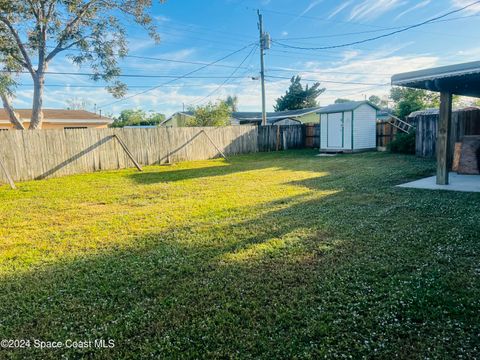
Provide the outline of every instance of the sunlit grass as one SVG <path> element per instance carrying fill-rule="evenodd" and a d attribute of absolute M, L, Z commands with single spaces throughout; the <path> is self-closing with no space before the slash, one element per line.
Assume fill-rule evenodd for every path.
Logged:
<path fill-rule="evenodd" d="M 434 172 L 434 163 L 408 156 L 372 153 L 320 158 L 311 150 L 237 156 L 229 159 L 146 167 L 143 173 L 127 170 L 89 174 L 19 184 L 17 192 L 0 186 L 0 338 L 38 338 L 48 340 L 115 338 L 115 349 L 53 350 L 40 353 L 32 350 L 0 351 L 0 358 L 89 358 L 128 359 L 151 358 L 373 358 L 471 358 L 478 353 L 480 280 L 479 271 L 480 195 L 400 189 L 394 186 Z"/>

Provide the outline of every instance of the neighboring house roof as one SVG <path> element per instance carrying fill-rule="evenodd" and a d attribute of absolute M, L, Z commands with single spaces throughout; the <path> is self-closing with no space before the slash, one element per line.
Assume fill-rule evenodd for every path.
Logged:
<path fill-rule="evenodd" d="M 267 123 L 273 123 L 279 120 L 285 119 L 289 118 L 294 120 L 295 119 L 309 114 L 318 112 L 322 107 L 315 107 L 309 108 L 295 110 L 291 110 L 275 112 L 267 112 Z M 231 116 L 241 121 L 262 121 L 262 112 L 233 112 Z"/>
<path fill-rule="evenodd" d="M 352 111 L 356 109 L 360 106 L 366 104 L 372 107 L 377 110 L 380 110 L 377 106 L 373 104 L 368 101 L 353 101 L 349 102 L 341 103 L 329 105 L 325 107 L 323 107 L 316 113 L 322 114 L 343 112 Z"/>
<path fill-rule="evenodd" d="M 413 112 L 408 115 L 409 118 L 413 118 L 419 116 L 438 115 L 439 113 L 439 109 L 437 108 L 428 108 L 430 109 L 426 109 Z M 480 107 L 468 107 L 464 108 L 461 108 L 453 109 L 453 112 L 458 112 L 469 111 L 480 110 Z"/>
<path fill-rule="evenodd" d="M 161 126 L 168 122 L 168 121 L 172 120 L 174 116 L 178 115 L 182 115 L 186 116 L 193 117 L 193 111 L 180 111 L 182 112 L 177 112 L 173 114 L 169 117 L 167 118 L 158 125 Z"/>
<path fill-rule="evenodd" d="M 67 123 L 78 123 L 76 122 L 85 123 L 105 123 L 109 124 L 113 122 L 113 120 L 107 117 L 101 116 L 97 114 L 83 110 L 48 109 L 43 109 L 43 113 L 44 121 L 48 122 Z M 29 121 L 31 117 L 32 111 L 31 109 L 16 109 L 15 111 L 20 117 L 24 121 Z M 0 111 L 0 122 L 9 122 L 9 117 L 7 113 L 3 107 Z"/>
<path fill-rule="evenodd" d="M 459 95 L 472 96 L 480 96 L 480 61 L 472 62 L 434 68 L 398 74 L 392 76 L 391 81 L 392 85 L 402 86 L 439 92 L 443 91 Z"/>
<path fill-rule="evenodd" d="M 295 120 L 299 117 L 318 112 L 322 108 L 318 107 L 314 107 L 312 108 L 308 108 L 296 110 L 292 110 L 276 112 L 267 112 L 267 123 L 274 123 L 280 120 L 287 119 Z M 256 122 L 261 122 L 262 118 L 262 112 L 232 112 L 231 117 L 237 120 L 241 123 Z M 191 111 L 182 111 L 174 114 L 167 119 L 163 121 L 160 125 L 164 124 L 171 120 L 174 116 L 178 115 L 182 115 L 192 117 L 194 113 Z"/>

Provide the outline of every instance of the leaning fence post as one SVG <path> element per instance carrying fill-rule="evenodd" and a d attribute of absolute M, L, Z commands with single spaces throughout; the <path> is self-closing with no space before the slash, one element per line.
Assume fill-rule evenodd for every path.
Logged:
<path fill-rule="evenodd" d="M 0 166 L 2 169 L 6 177 L 9 184 L 12 189 L 16 189 L 15 183 L 14 183 L 13 179 L 5 166 L 2 160 L 0 158 Z"/>
<path fill-rule="evenodd" d="M 115 134 L 114 133 L 113 138 L 117 139 L 117 140 L 127 155 L 131 160 L 139 171 L 143 171 L 142 167 L 140 165 L 135 159 L 132 154 L 129 150 L 124 142 Z"/>
<path fill-rule="evenodd" d="M 220 150 L 210 137 L 205 130 L 200 131 L 203 132 L 206 136 L 208 139 L 212 144 L 225 160 L 227 160 L 227 158 L 224 153 Z"/>

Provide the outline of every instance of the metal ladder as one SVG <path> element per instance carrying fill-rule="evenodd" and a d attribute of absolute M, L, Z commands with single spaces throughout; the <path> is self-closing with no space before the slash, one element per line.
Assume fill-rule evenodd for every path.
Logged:
<path fill-rule="evenodd" d="M 389 122 L 395 127 L 399 130 L 405 133 L 409 134 L 413 127 L 412 125 L 406 122 L 395 116 L 391 115 L 390 114 L 390 118 Z"/>

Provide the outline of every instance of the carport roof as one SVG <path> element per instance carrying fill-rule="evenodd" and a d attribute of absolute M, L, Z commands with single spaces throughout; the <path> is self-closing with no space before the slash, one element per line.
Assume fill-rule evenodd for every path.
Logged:
<path fill-rule="evenodd" d="M 453 65 L 397 74 L 392 77 L 392 85 L 402 86 L 439 92 L 447 92 L 458 95 L 480 97 L 480 61 L 466 63 Z"/>

